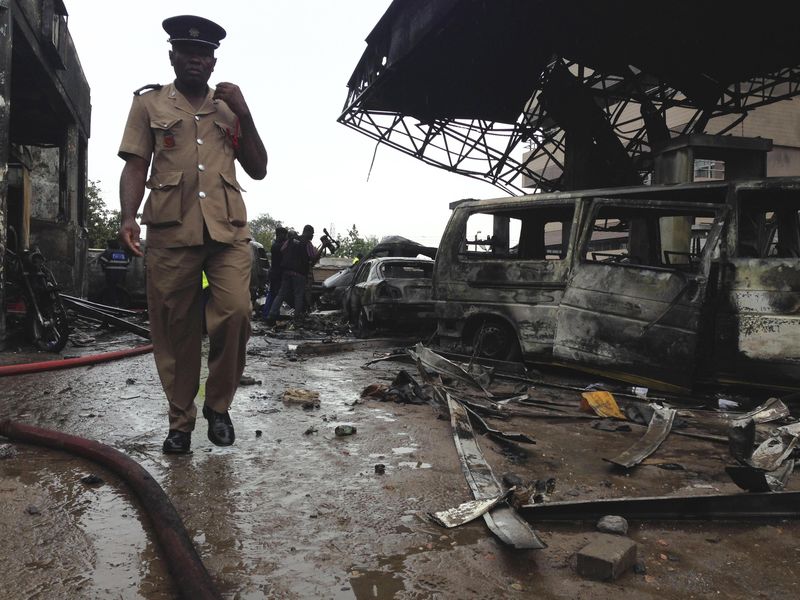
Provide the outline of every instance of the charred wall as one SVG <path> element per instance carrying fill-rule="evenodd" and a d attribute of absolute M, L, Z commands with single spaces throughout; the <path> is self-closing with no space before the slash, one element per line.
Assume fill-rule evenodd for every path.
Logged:
<path fill-rule="evenodd" d="M 0 258 L 4 257 L 5 249 L 16 242 L 21 246 L 39 246 L 62 288 L 71 293 L 81 295 L 86 291 L 85 270 L 87 243 L 86 229 L 87 149 L 90 130 L 90 91 L 68 29 L 68 14 L 62 0 L 0 0 Z M 5 272 L 0 275 L 0 306 L 5 300 Z M 5 338 L 5 321 L 0 315 L 0 339 Z"/>

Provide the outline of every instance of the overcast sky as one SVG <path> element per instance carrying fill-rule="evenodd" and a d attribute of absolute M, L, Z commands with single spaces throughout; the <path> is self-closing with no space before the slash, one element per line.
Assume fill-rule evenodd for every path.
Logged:
<path fill-rule="evenodd" d="M 311 222 L 320 233 L 323 226 L 343 235 L 352 223 L 365 235 L 403 235 L 426 244 L 437 244 L 449 216 L 448 203 L 465 197 L 490 198 L 506 195 L 489 184 L 432 167 L 385 146 L 379 147 L 372 173 L 366 181 L 376 144 L 369 138 L 336 122 L 347 96 L 346 83 L 367 44 L 363 41 L 389 5 L 391 0 L 320 0 L 206 1 L 140 0 L 122 3 L 105 0 L 66 0 L 69 27 L 91 89 L 92 129 L 89 144 L 89 178 L 100 182 L 106 204 L 118 209 L 118 181 L 123 162 L 116 155 L 134 90 L 148 83 L 169 83 L 175 77 L 168 60 L 167 36 L 160 25 L 164 18 L 180 14 L 197 14 L 223 25 L 228 34 L 216 54 L 219 62 L 209 84 L 227 80 L 241 87 L 269 153 L 268 177 L 260 183 L 249 179 L 240 167 L 236 175 L 247 191 L 245 197 L 250 218 L 266 213 L 296 228 Z"/>

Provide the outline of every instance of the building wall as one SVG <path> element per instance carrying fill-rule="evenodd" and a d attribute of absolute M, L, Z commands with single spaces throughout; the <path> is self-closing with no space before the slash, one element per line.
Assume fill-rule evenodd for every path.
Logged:
<path fill-rule="evenodd" d="M 767 173 L 769 177 L 792 176 L 800 175 L 800 148 L 796 147 L 774 146 L 772 150 L 767 156 Z"/>
<path fill-rule="evenodd" d="M 10 72 L 12 43 L 11 13 L 8 7 L 0 5 L 0 307 L 4 306 L 5 297 L 4 292 L 5 271 L 4 273 L 5 253 L 7 240 L 5 235 L 6 229 L 7 211 L 9 139 L 10 127 Z M 5 311 L 0 309 L 0 346 L 5 335 Z"/>
<path fill-rule="evenodd" d="M 85 271 L 87 240 L 84 228 L 86 222 L 87 152 L 91 108 L 89 87 L 67 27 L 66 10 L 61 0 L 0 0 L 0 266 L 8 242 L 7 219 L 10 212 L 29 226 L 30 233 L 29 244 L 40 248 L 63 291 L 81 295 L 86 291 Z M 18 162 L 14 173 L 23 172 L 29 185 L 9 189 L 6 173 L 11 159 Z M 0 307 L 4 302 L 5 274 L 0 272 Z M 5 336 L 5 323 L 0 315 L 0 346 Z"/>
<path fill-rule="evenodd" d="M 31 205 L 31 215 L 33 219 L 57 221 L 59 217 L 59 205 L 60 191 L 59 180 L 60 176 L 59 165 L 59 158 L 60 152 L 59 148 L 44 148 L 33 146 L 28 148 L 32 156 L 31 183 L 32 192 Z"/>

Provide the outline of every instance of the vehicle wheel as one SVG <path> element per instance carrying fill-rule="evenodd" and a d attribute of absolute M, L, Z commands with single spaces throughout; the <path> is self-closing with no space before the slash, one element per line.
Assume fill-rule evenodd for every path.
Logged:
<path fill-rule="evenodd" d="M 495 360 L 509 361 L 518 359 L 521 354 L 518 339 L 512 327 L 502 320 L 496 319 L 487 319 L 482 326 L 477 327 L 473 335 L 472 344 L 473 349 L 478 349 L 475 355 Z"/>
<path fill-rule="evenodd" d="M 366 313 L 362 308 L 356 320 L 354 327 L 354 333 L 357 338 L 365 338 L 370 336 L 373 331 L 373 325 L 369 321 Z"/>
<path fill-rule="evenodd" d="M 60 352 L 65 346 L 68 341 L 70 331 L 67 313 L 60 299 L 48 306 L 40 307 L 41 312 L 44 323 L 40 322 L 34 314 L 29 313 L 27 320 L 28 335 L 38 349 L 51 352 Z"/>

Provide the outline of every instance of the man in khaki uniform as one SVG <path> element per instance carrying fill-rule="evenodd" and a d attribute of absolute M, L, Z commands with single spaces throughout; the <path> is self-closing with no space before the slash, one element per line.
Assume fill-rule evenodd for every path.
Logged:
<path fill-rule="evenodd" d="M 169 432 L 162 449 L 168 453 L 188 453 L 196 416 L 195 397 L 199 389 L 202 327 L 201 272 L 206 271 L 211 290 L 206 312 L 210 349 L 203 416 L 208 420 L 208 438 L 216 445 L 227 446 L 234 442 L 234 431 L 228 411 L 245 365 L 245 351 L 250 332 L 250 305 L 249 282 L 252 258 L 242 189 L 236 178 L 234 160 L 238 159 L 246 174 L 257 180 L 266 176 L 267 154 L 240 89 L 231 83 L 220 83 L 212 90 L 207 85 L 216 63 L 214 51 L 227 33 L 221 26 L 200 17 L 184 15 L 167 19 L 162 23 L 172 45 L 169 55 L 176 77 L 172 84 L 147 86 L 136 91 L 118 155 L 126 161 L 120 180 L 121 218 L 120 240 L 135 255 L 142 256 L 136 217 L 146 186 L 150 191 L 141 220 L 148 226 L 146 266 L 148 306 L 155 361 L 169 404 Z M 152 170 L 146 176 L 152 158 Z"/>

